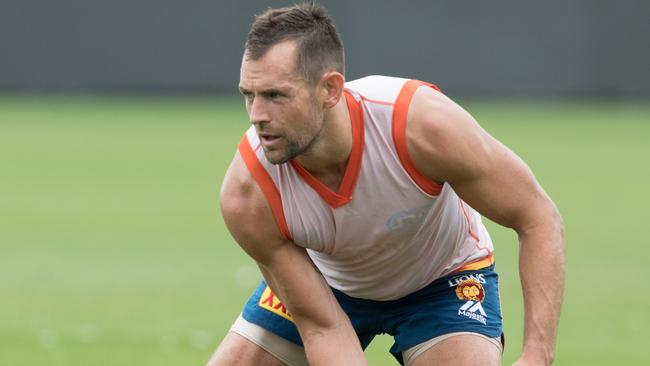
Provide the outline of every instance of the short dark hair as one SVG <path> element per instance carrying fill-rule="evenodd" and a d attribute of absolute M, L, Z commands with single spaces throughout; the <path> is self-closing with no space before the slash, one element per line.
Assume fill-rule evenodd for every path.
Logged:
<path fill-rule="evenodd" d="M 296 41 L 297 45 L 296 71 L 303 76 L 311 85 L 315 85 L 320 79 L 325 71 L 332 70 L 339 72 L 344 75 L 344 52 L 343 45 L 333 20 L 329 16 L 327 10 L 314 2 L 304 2 L 290 7 L 270 9 L 257 16 L 249 31 L 245 45 L 246 57 L 256 60 L 264 56 L 272 46 L 285 41 Z"/>

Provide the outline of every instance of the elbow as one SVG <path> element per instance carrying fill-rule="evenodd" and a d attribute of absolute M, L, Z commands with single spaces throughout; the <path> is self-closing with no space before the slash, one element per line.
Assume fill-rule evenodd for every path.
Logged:
<path fill-rule="evenodd" d="M 551 232 L 555 234 L 559 238 L 564 242 L 565 232 L 565 226 L 564 221 L 558 209 L 554 203 L 550 202 L 549 209 L 548 220 Z"/>
<path fill-rule="evenodd" d="M 563 219 L 560 213 L 555 204 L 552 204 L 551 223 L 553 232 L 555 233 L 560 240 L 563 246 L 565 241 L 565 224 Z"/>
<path fill-rule="evenodd" d="M 563 268 L 565 265 L 566 249 L 565 234 L 565 226 L 564 221 L 560 213 L 555 204 L 551 203 L 551 212 L 549 216 L 549 227 L 546 242 L 552 252 L 560 262 Z"/>
<path fill-rule="evenodd" d="M 528 238 L 536 238 L 538 239 L 529 241 L 539 243 L 545 242 L 556 243 L 559 248 L 564 252 L 565 240 L 565 224 L 561 214 L 555 204 L 549 198 L 543 204 L 538 205 L 536 210 L 530 210 L 526 215 L 522 215 L 522 219 L 515 229 L 521 241 L 524 242 Z"/>

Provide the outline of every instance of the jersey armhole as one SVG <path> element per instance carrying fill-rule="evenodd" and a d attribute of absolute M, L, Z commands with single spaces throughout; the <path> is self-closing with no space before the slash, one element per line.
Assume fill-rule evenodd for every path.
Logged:
<path fill-rule="evenodd" d="M 411 100 L 417 88 L 421 86 L 427 86 L 439 91 L 439 88 L 434 85 L 417 80 L 408 80 L 402 87 L 395 102 L 392 120 L 392 136 L 400 162 L 410 177 L 417 185 L 421 189 L 426 193 L 433 196 L 439 195 L 442 189 L 443 185 L 428 178 L 417 169 L 410 156 L 407 145 L 406 136 L 406 132 L 407 116 Z"/>
<path fill-rule="evenodd" d="M 285 217 L 280 193 L 268 172 L 261 164 L 251 146 L 247 136 L 245 134 L 239 144 L 238 149 L 250 173 L 262 191 L 272 211 L 275 221 L 282 236 L 286 240 L 292 240 Z"/>

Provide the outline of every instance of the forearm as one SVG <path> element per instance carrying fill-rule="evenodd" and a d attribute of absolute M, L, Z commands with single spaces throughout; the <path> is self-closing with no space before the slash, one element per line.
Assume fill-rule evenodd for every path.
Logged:
<path fill-rule="evenodd" d="M 277 289 L 277 294 L 282 298 L 288 299 L 285 304 L 291 313 L 304 345 L 306 354 L 310 365 L 367 365 L 357 336 L 348 317 L 343 311 L 321 275 L 304 269 L 301 273 L 303 279 L 313 276 L 318 277 L 305 282 L 294 283 L 290 288 L 284 285 L 284 281 L 274 276 L 261 265 L 262 271 L 272 289 Z M 297 290 L 311 295 L 307 298 L 289 295 Z M 310 284 L 304 291 L 300 291 L 300 286 Z"/>
<path fill-rule="evenodd" d="M 535 364 L 550 365 L 554 359 L 555 341 L 563 296 L 564 286 L 564 235 L 560 217 L 551 224 L 539 227 L 526 233 L 520 234 L 520 256 L 519 260 L 520 276 L 523 291 L 525 316 L 524 323 L 524 341 L 522 358 L 531 361 Z"/>
<path fill-rule="evenodd" d="M 366 361 L 357 336 L 352 327 L 346 315 L 341 310 L 340 318 L 335 326 L 327 328 L 318 329 L 314 328 L 299 327 L 300 332 L 309 364 L 318 366 L 323 365 L 337 365 L 352 366 L 367 365 Z"/>

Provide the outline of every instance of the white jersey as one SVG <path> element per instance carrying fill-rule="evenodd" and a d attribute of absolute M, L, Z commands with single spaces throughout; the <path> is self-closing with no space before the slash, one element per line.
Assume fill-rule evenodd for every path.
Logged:
<path fill-rule="evenodd" d="M 462 201 L 448 184 L 433 182 L 421 174 L 414 165 L 408 153 L 406 139 L 406 118 L 411 98 L 418 87 L 437 87 L 419 81 L 379 76 L 371 76 L 346 83 L 345 95 L 352 123 L 353 147 L 339 190 L 334 192 L 321 183 L 295 160 L 275 166 L 266 159 L 254 127 L 249 128 L 238 147 L 248 168 L 267 199 L 283 237 L 306 249 L 329 285 L 353 297 L 376 300 L 395 300 L 420 289 L 437 279 L 460 269 L 476 269 L 493 264 L 493 244 L 477 212 Z"/>

